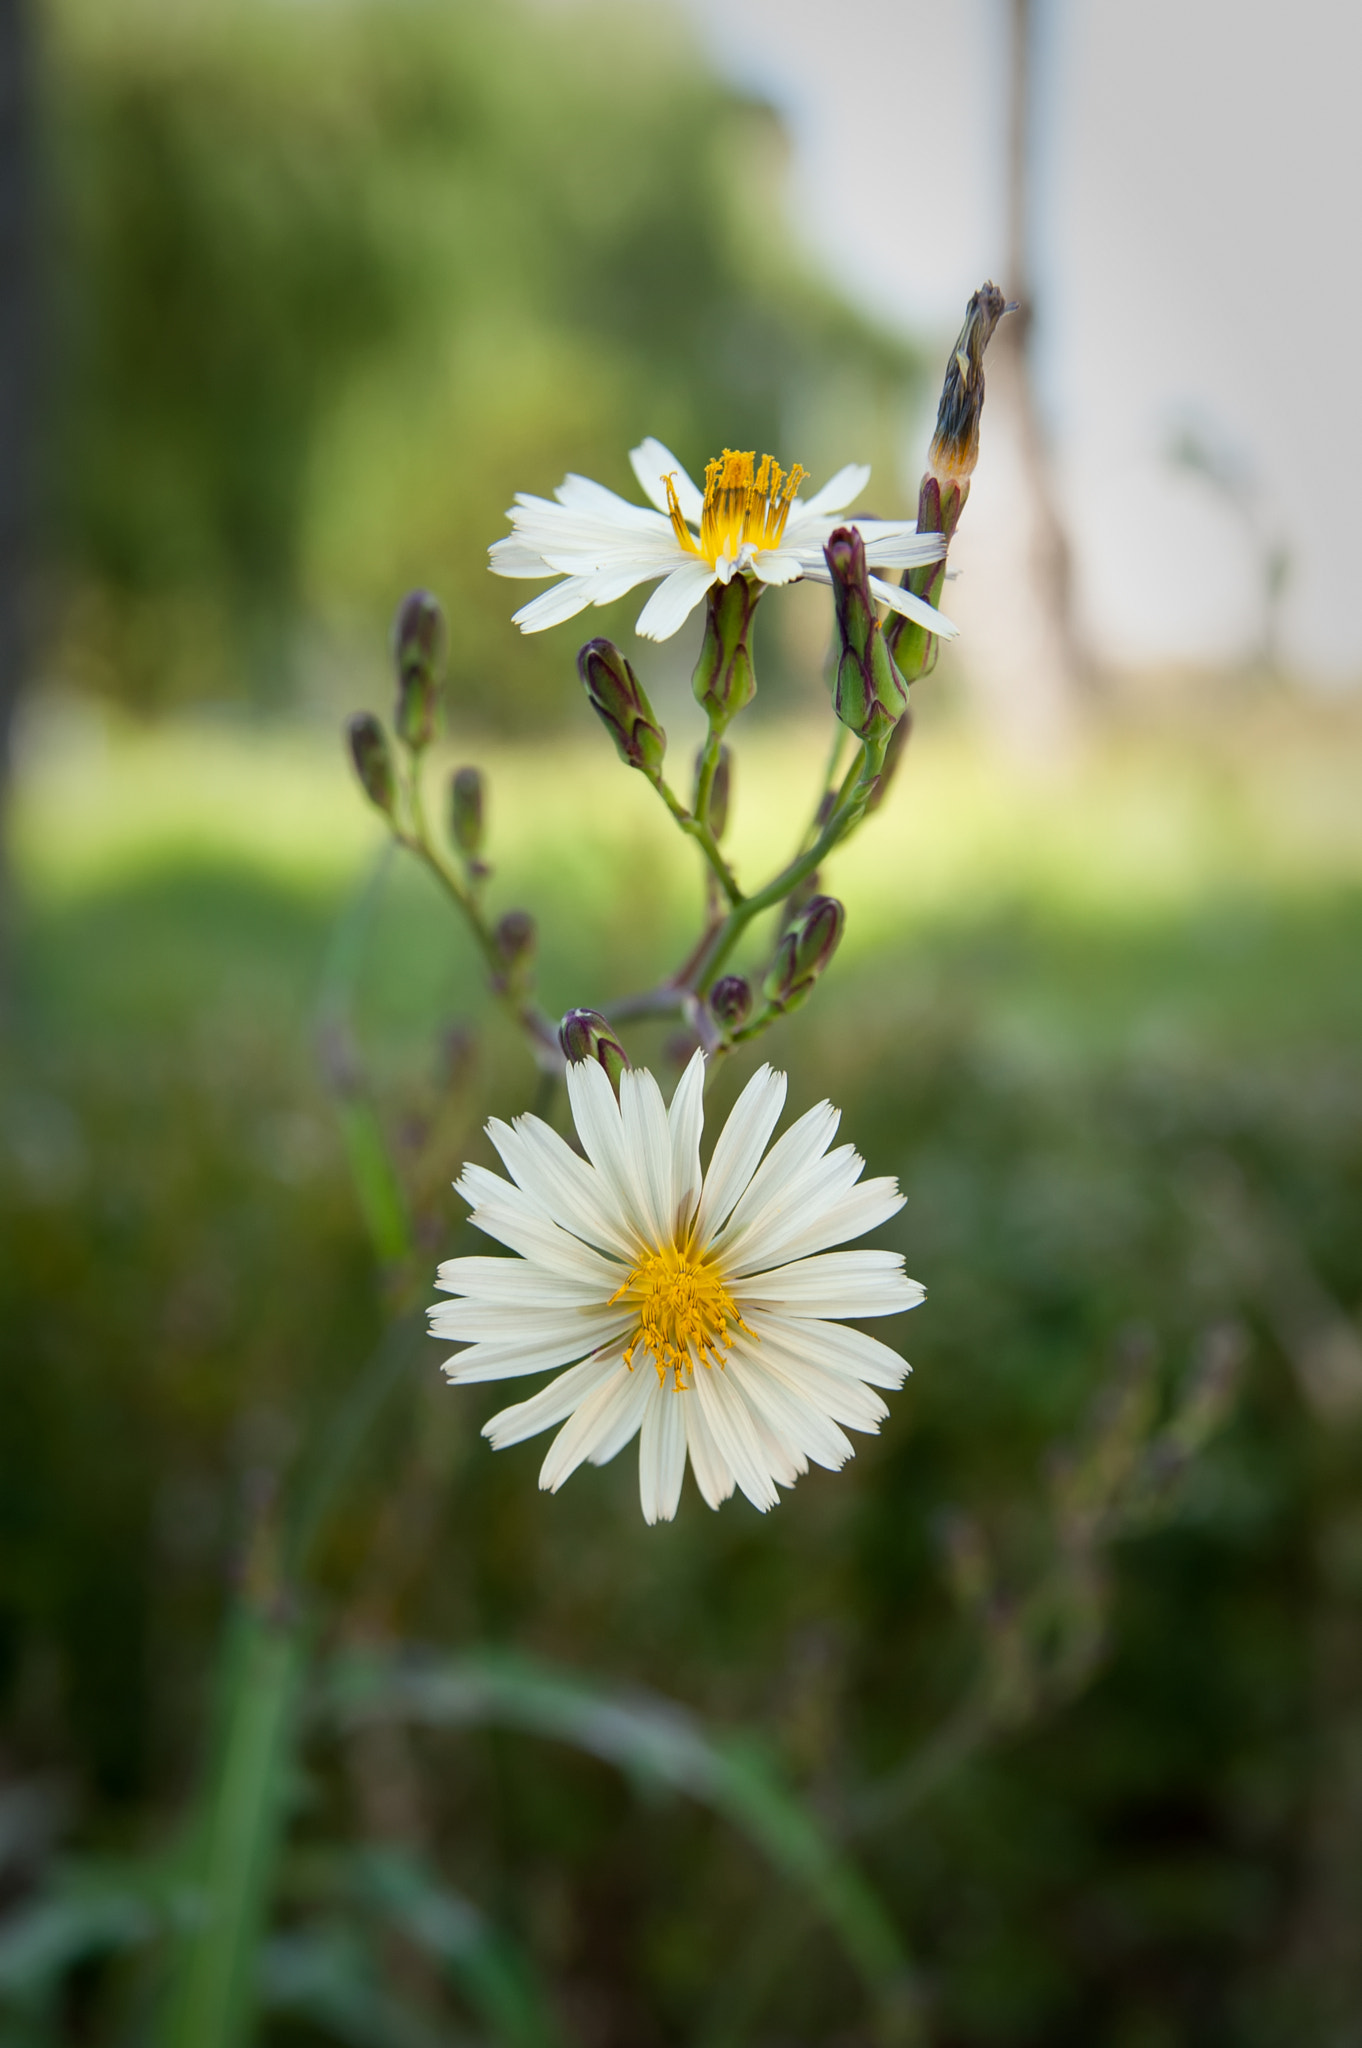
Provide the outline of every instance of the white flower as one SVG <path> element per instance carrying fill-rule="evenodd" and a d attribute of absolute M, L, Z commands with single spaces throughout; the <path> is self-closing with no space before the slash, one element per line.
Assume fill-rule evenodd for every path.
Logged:
<path fill-rule="evenodd" d="M 805 578 L 828 582 L 823 546 L 871 475 L 868 466 L 848 464 L 806 503 L 794 495 L 805 473 L 798 464 L 787 474 L 768 456 L 729 450 L 708 464 L 703 494 L 665 445 L 650 437 L 630 452 L 633 469 L 654 510 L 632 504 L 604 486 L 572 474 L 555 491 L 556 502 L 522 493 L 508 513 L 513 533 L 490 546 L 491 568 L 498 574 L 526 579 L 558 574 L 565 579 L 516 611 L 513 621 L 531 633 L 562 623 L 590 605 L 608 604 L 642 583 L 663 579 L 637 619 L 637 632 L 656 641 L 671 638 L 716 581 L 726 585 L 736 572 L 773 586 Z M 918 535 L 914 521 L 857 520 L 871 569 L 900 569 L 939 560 L 945 550 L 940 534 Z M 879 601 L 944 637 L 954 637 L 957 628 L 922 599 L 872 574 L 871 587 Z"/>
<path fill-rule="evenodd" d="M 909 1368 L 888 1346 L 833 1319 L 889 1315 L 916 1306 L 924 1292 L 890 1250 L 826 1251 L 881 1224 L 903 1205 L 894 1179 L 859 1180 L 864 1163 L 849 1144 L 829 1152 L 840 1115 L 825 1101 L 800 1118 L 762 1159 L 785 1100 L 786 1079 L 764 1065 L 747 1085 L 715 1145 L 707 1174 L 700 1166 L 704 1059 L 696 1053 L 666 1108 L 654 1076 L 639 1068 L 623 1072 L 618 1105 L 603 1069 L 590 1060 L 568 1067 L 569 1100 L 586 1161 L 536 1116 L 488 1123 L 489 1134 L 513 1180 L 469 1164 L 458 1184 L 477 1226 L 519 1256 L 454 1258 L 439 1267 L 439 1286 L 459 1298 L 431 1308 L 432 1334 L 467 1344 L 443 1368 L 460 1385 L 569 1367 L 532 1397 L 493 1416 L 483 1431 L 499 1449 L 561 1424 L 539 1473 L 541 1487 L 555 1492 L 584 1459 L 603 1465 L 641 1433 L 640 1488 L 644 1518 L 652 1524 L 676 1513 L 688 1454 L 700 1494 L 715 1508 L 737 1487 L 764 1512 L 812 1461 L 837 1470 L 854 1450 L 842 1426 L 873 1433 L 888 1411 L 874 1387 L 898 1388 Z"/>

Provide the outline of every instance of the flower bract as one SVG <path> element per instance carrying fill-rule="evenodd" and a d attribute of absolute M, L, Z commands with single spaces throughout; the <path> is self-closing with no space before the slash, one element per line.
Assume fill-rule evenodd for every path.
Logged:
<path fill-rule="evenodd" d="M 515 612 L 514 621 L 530 633 L 564 622 L 588 606 L 608 604 L 644 582 L 659 582 L 636 621 L 639 634 L 657 640 L 671 638 L 713 585 L 743 574 L 762 584 L 783 585 L 803 578 L 827 582 L 823 546 L 871 475 L 866 465 L 848 464 L 806 502 L 796 494 L 805 473 L 797 464 L 787 472 L 769 456 L 728 449 L 708 464 L 702 491 L 664 445 L 651 437 L 631 451 L 631 464 L 650 505 L 638 506 L 588 478 L 569 474 L 551 500 L 521 493 L 508 514 L 513 531 L 489 549 L 493 572 L 513 578 L 563 578 Z M 918 534 L 914 521 L 856 520 L 871 570 L 900 570 L 940 559 L 944 545 L 940 534 Z M 954 624 L 913 593 L 872 573 L 870 584 L 878 600 L 944 638 L 956 634 Z"/>
<path fill-rule="evenodd" d="M 849 1144 L 831 1149 L 840 1117 L 825 1101 L 800 1118 L 767 1150 L 786 1098 L 785 1077 L 763 1066 L 745 1087 L 701 1172 L 704 1059 L 696 1053 L 667 1107 L 653 1075 L 635 1067 L 621 1073 L 618 1103 L 602 1066 L 588 1059 L 568 1067 L 569 1099 L 585 1159 L 532 1114 L 487 1129 L 511 1179 L 470 1164 L 457 1184 L 480 1228 L 516 1255 L 455 1257 L 440 1266 L 438 1285 L 452 1297 L 430 1310 L 432 1334 L 464 1345 L 443 1368 L 458 1385 L 557 1371 L 547 1386 L 491 1418 L 483 1431 L 497 1449 L 557 1428 L 540 1473 L 540 1487 L 555 1491 L 583 1461 L 605 1464 L 638 1435 L 641 1504 L 649 1523 L 675 1516 L 688 1460 L 702 1497 L 715 1508 L 737 1488 L 759 1509 L 768 1510 L 811 1461 L 835 1470 L 853 1453 L 846 1429 L 874 1432 L 888 1411 L 876 1388 L 899 1388 L 908 1369 L 895 1350 L 841 1321 L 894 1314 L 916 1306 L 924 1292 L 888 1249 L 828 1250 L 883 1224 L 904 1200 L 893 1178 L 861 1180 L 864 1162 Z"/>

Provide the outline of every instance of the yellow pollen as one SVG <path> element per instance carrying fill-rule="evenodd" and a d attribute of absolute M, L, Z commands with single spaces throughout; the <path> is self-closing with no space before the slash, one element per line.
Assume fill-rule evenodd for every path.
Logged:
<path fill-rule="evenodd" d="M 687 1250 L 669 1246 L 661 1252 L 647 1252 L 612 1298 L 612 1303 L 627 1299 L 638 1308 L 639 1323 L 624 1352 L 624 1363 L 632 1371 L 634 1355 L 640 1347 L 651 1356 L 662 1386 L 671 1371 L 675 1391 L 685 1390 L 697 1365 L 723 1368 L 737 1330 L 755 1338 L 713 1267 Z"/>
<path fill-rule="evenodd" d="M 672 476 L 662 478 L 667 495 L 669 514 L 677 540 L 684 549 L 716 567 L 721 557 L 734 561 L 745 544 L 762 549 L 779 546 L 793 499 L 807 472 L 797 463 L 786 473 L 770 455 L 763 455 L 758 466 L 755 453 L 725 449 L 722 455 L 706 465 L 704 498 L 698 542 L 683 519 Z"/>

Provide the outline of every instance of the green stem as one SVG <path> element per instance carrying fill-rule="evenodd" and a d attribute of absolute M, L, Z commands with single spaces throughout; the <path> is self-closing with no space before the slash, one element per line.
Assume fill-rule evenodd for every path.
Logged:
<path fill-rule="evenodd" d="M 731 905 L 737 906 L 745 900 L 734 876 L 723 856 L 711 830 L 700 813 L 700 805 L 697 797 L 697 811 L 694 815 L 679 800 L 660 775 L 655 785 L 671 813 L 683 831 L 696 840 Z M 705 809 L 708 805 L 708 789 L 704 795 Z M 717 762 L 717 741 L 714 755 Z M 712 787 L 712 770 L 709 781 Z"/>
<path fill-rule="evenodd" d="M 698 774 L 694 810 L 695 818 L 708 828 L 712 789 L 722 747 L 722 731 L 710 720 Z"/>
<path fill-rule="evenodd" d="M 527 1040 L 536 1063 L 543 1070 L 557 1071 L 563 1063 L 555 1025 L 537 1003 L 524 997 L 506 982 L 506 969 L 493 934 L 473 894 L 435 848 L 427 822 L 421 786 L 419 759 L 414 760 L 408 786 L 412 826 L 410 833 L 394 823 L 393 832 L 400 843 L 421 860 L 458 907 L 482 955 L 492 993 Z"/>
<path fill-rule="evenodd" d="M 700 957 L 688 985 L 700 995 L 710 987 L 748 925 L 756 916 L 780 903 L 796 885 L 814 871 L 841 840 L 859 823 L 882 760 L 883 745 L 874 750 L 865 744 L 844 779 L 834 811 L 813 846 L 793 860 L 761 890 L 735 904 Z"/>

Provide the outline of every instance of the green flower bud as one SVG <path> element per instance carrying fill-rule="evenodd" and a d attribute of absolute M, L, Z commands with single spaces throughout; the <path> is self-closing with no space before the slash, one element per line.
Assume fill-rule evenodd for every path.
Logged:
<path fill-rule="evenodd" d="M 450 781 L 449 802 L 450 831 L 453 841 L 460 851 L 471 858 L 480 853 L 485 837 L 485 786 L 481 772 L 474 766 L 464 766 L 456 770 Z"/>
<path fill-rule="evenodd" d="M 832 581 L 841 647 L 837 673 L 835 703 L 837 717 L 861 738 L 872 743 L 883 743 L 907 707 L 907 692 L 881 630 L 869 584 L 863 539 L 855 527 L 840 527 L 831 534 L 824 551 Z"/>
<path fill-rule="evenodd" d="M 750 985 L 743 976 L 728 974 L 715 983 L 709 994 L 709 1006 L 716 1023 L 727 1033 L 737 1029 L 745 1022 L 751 1010 L 753 997 Z"/>
<path fill-rule="evenodd" d="M 946 368 L 935 433 L 928 454 L 928 475 L 944 487 L 952 482 L 966 487 L 978 460 L 979 426 L 984 397 L 983 357 L 985 349 L 1004 313 L 1017 309 L 1006 302 L 1002 292 L 990 281 L 973 294 L 967 306 L 964 324 Z"/>
<path fill-rule="evenodd" d="M 513 909 L 502 916 L 495 927 L 494 940 L 499 955 L 508 967 L 524 964 L 533 957 L 537 941 L 537 928 L 534 918 L 526 911 Z"/>
<path fill-rule="evenodd" d="M 708 815 L 709 826 L 716 841 L 722 838 L 727 823 L 732 783 L 732 760 L 730 750 L 726 744 L 720 748 L 710 788 Z M 692 810 L 698 809 L 700 776 L 706 750 L 702 747 L 696 755 L 696 779 Z"/>
<path fill-rule="evenodd" d="M 359 781 L 369 800 L 389 818 L 393 817 L 396 799 L 396 784 L 390 748 L 380 721 L 373 714 L 365 712 L 354 715 L 348 723 L 347 735 L 350 752 Z"/>
<path fill-rule="evenodd" d="M 819 976 L 825 971 L 842 937 L 846 913 L 839 900 L 826 896 L 815 896 L 781 935 L 772 964 L 765 978 L 762 990 L 771 1008 L 784 1013 L 794 1009 L 806 999 Z"/>
<path fill-rule="evenodd" d="M 437 600 L 429 592 L 418 590 L 409 594 L 398 608 L 393 627 L 393 646 L 397 675 L 396 730 L 403 743 L 415 751 L 425 747 L 433 735 L 438 705 L 439 677 L 446 639 L 444 617 Z"/>
<path fill-rule="evenodd" d="M 755 697 L 757 687 L 748 642 L 761 584 L 741 574 L 735 574 L 726 585 L 716 582 L 708 591 L 705 636 L 692 679 L 693 693 L 715 729 L 722 729 Z"/>
<path fill-rule="evenodd" d="M 665 754 L 666 736 L 630 663 L 608 638 L 596 638 L 582 646 L 578 658 L 579 674 L 592 706 L 605 725 L 623 761 L 657 781 Z"/>
<path fill-rule="evenodd" d="M 573 1064 L 589 1060 L 597 1061 L 605 1072 L 618 1099 L 620 1075 L 630 1063 L 622 1046 L 604 1017 L 591 1010 L 580 1009 L 567 1012 L 559 1026 L 559 1042 L 566 1059 Z"/>

